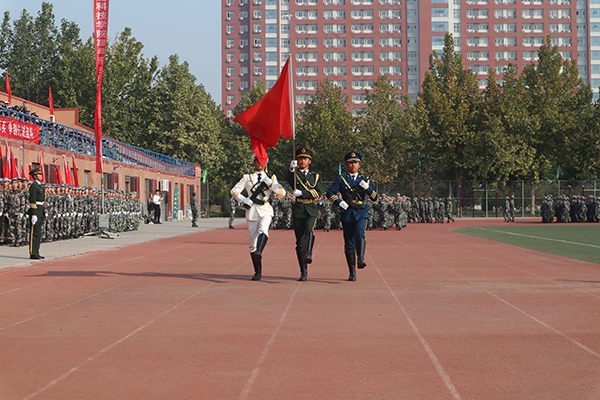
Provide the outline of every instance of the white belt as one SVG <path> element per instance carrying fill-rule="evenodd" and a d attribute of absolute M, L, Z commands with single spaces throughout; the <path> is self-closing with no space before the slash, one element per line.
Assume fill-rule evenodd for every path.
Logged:
<path fill-rule="evenodd" d="M 38 201 L 36 201 L 36 204 L 39 205 L 43 206 L 44 204 L 44 202 Z"/>

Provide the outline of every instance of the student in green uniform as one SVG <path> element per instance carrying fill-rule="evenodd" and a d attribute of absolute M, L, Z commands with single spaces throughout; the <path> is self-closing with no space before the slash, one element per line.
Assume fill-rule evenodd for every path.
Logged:
<path fill-rule="evenodd" d="M 45 191 L 41 181 L 42 179 L 42 174 L 39 168 L 35 168 L 30 174 L 34 180 L 29 189 L 29 199 L 30 207 L 28 213 L 30 217 L 31 229 L 31 235 L 29 249 L 30 255 L 30 259 L 44 259 L 44 257 L 39 255 L 39 250 L 42 232 L 41 231 L 43 220 L 45 216 Z"/>

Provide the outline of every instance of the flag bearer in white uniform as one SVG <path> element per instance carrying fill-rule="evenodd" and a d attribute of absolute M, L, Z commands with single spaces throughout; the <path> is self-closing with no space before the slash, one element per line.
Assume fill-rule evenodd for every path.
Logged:
<path fill-rule="evenodd" d="M 275 174 L 270 177 L 264 172 L 264 167 L 253 153 L 252 160 L 255 170 L 253 174 L 245 174 L 240 180 L 231 190 L 232 197 L 242 203 L 246 209 L 246 218 L 249 235 L 249 247 L 254 268 L 254 274 L 251 280 L 260 280 L 262 272 L 262 253 L 268 239 L 268 230 L 274 213 L 272 207 L 269 203 L 269 196 L 276 193 L 282 196 L 285 195 L 285 191 L 278 182 Z M 245 189 L 247 197 L 241 194 Z"/>

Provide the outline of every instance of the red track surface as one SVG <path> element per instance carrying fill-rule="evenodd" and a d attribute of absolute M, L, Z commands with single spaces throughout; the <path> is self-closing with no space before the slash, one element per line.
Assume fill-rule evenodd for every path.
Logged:
<path fill-rule="evenodd" d="M 415 224 L 402 231 L 372 231 L 367 233 L 367 268 L 358 272 L 358 282 L 348 282 L 340 232 L 318 233 L 308 282 L 299 282 L 292 231 L 272 231 L 264 256 L 264 274 L 261 282 L 252 282 L 246 229 L 220 229 L 51 261 L 0 271 L 0 399 L 507 399 L 600 399 L 600 266 L 532 251 L 449 232 L 456 227 L 502 224 L 494 221 L 470 220 L 449 225 Z"/>

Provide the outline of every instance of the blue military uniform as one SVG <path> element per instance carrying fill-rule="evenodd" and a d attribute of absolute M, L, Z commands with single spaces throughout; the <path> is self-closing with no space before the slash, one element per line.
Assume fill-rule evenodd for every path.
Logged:
<path fill-rule="evenodd" d="M 339 207 L 344 202 L 348 204 L 347 210 L 342 210 L 340 219 L 342 224 L 346 257 L 350 273 L 350 280 L 355 280 L 355 266 L 363 269 L 366 265 L 364 258 L 366 245 L 365 234 L 365 230 L 369 217 L 369 212 L 365 203 L 368 198 L 376 202 L 378 197 L 371 180 L 359 174 L 355 177 L 348 174 L 338 176 L 326 192 L 326 196 L 334 205 Z M 361 162 L 361 155 L 357 152 L 349 152 L 345 157 L 345 162 Z M 365 190 L 361 185 L 362 181 L 366 182 L 368 186 Z M 340 200 L 337 195 L 338 191 L 342 196 Z"/>

